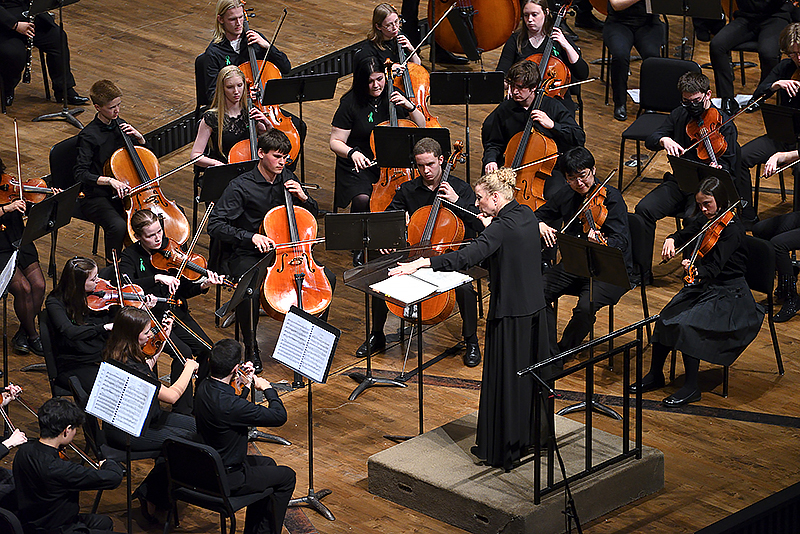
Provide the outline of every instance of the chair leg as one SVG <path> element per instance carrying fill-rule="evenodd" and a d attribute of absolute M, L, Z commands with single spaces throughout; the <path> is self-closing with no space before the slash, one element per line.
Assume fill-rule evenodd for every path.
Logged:
<path fill-rule="evenodd" d="M 99 234 L 100 226 L 97 224 L 95 224 L 93 240 L 93 246 L 92 251 L 93 255 L 97 255 L 98 251 Z"/>
<path fill-rule="evenodd" d="M 609 307 L 609 318 L 608 333 L 611 334 L 614 330 L 614 306 L 612 303 Z M 614 358 L 613 356 L 609 358 L 609 370 L 613 372 L 614 366 Z M 609 340 L 608 349 L 609 351 L 613 350 L 613 338 Z"/>
<path fill-rule="evenodd" d="M 643 282 L 640 287 L 641 287 L 641 298 L 642 302 L 643 318 L 646 319 L 649 317 L 649 308 L 647 300 L 646 291 L 646 287 Z M 646 326 L 647 343 L 650 344 L 651 342 L 651 325 L 649 322 Z"/>
<path fill-rule="evenodd" d="M 773 304 L 772 300 L 773 298 L 771 293 L 768 294 L 768 321 L 774 352 L 776 357 L 776 361 L 780 376 L 784 374 L 784 367 L 776 333 L 775 326 L 773 319 Z"/>
<path fill-rule="evenodd" d="M 42 71 L 44 88 L 46 100 L 50 101 L 51 95 L 48 80 L 48 73 L 44 54 L 42 50 L 39 50 L 39 54 Z"/>
<path fill-rule="evenodd" d="M 779 182 L 781 194 L 782 201 L 784 202 L 787 200 L 785 182 L 784 177 L 784 173 L 782 170 L 779 174 Z"/>
<path fill-rule="evenodd" d="M 623 187 L 623 180 L 624 160 L 625 138 L 622 136 L 620 146 L 619 160 L 618 173 L 618 190 L 622 191 Z"/>
<path fill-rule="evenodd" d="M 225 515 L 222 513 L 219 514 L 220 520 L 220 530 L 221 534 L 226 534 L 227 525 L 227 521 Z M 234 528 L 231 532 L 235 532 Z"/>
<path fill-rule="evenodd" d="M 477 279 L 477 286 L 478 308 L 478 314 L 479 318 L 484 318 L 484 313 L 482 297 L 483 297 L 482 292 L 482 284 L 481 279 Z"/>
<path fill-rule="evenodd" d="M 2 78 L 0 78 L 0 110 L 3 114 L 7 114 L 5 100 L 4 86 Z"/>
<path fill-rule="evenodd" d="M 605 86 L 605 106 L 609 105 L 609 100 L 610 78 L 610 64 L 612 59 L 609 51 L 608 54 L 603 54 L 604 62 L 608 60 L 608 67 L 606 71 Z M 604 51 L 608 50 L 604 46 Z"/>
<path fill-rule="evenodd" d="M 102 495 L 104 490 L 100 489 L 102 490 L 98 490 L 92 506 L 91 511 L 92 514 L 96 514 L 98 508 L 101 500 Z"/>
<path fill-rule="evenodd" d="M 636 178 L 637 178 L 641 177 L 642 173 L 641 158 L 641 141 L 637 140 L 636 143 L 636 155 L 637 159 L 636 163 L 637 167 L 637 171 Z"/>
<path fill-rule="evenodd" d="M 745 64 L 743 55 L 743 51 L 740 50 L 739 53 L 740 64 L 741 80 L 742 87 L 746 86 L 745 68 Z"/>
<path fill-rule="evenodd" d="M 758 207 L 760 192 L 761 165 L 759 163 L 756 167 L 756 175 L 754 187 L 753 192 L 753 207 L 756 213 L 758 213 Z"/>
<path fill-rule="evenodd" d="M 677 351 L 676 349 L 672 349 L 671 353 L 670 374 L 670 381 L 674 381 L 675 377 L 676 363 L 676 355 Z"/>
<path fill-rule="evenodd" d="M 729 371 L 729 366 L 724 366 L 723 371 L 723 397 L 726 398 L 728 397 Z"/>

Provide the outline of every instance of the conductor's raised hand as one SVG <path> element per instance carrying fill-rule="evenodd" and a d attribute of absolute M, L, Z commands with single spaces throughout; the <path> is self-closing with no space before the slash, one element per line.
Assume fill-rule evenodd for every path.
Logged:
<path fill-rule="evenodd" d="M 557 242 L 556 234 L 557 236 L 557 231 L 553 228 L 543 222 L 539 222 L 539 226 L 540 236 L 548 247 L 554 247 Z"/>

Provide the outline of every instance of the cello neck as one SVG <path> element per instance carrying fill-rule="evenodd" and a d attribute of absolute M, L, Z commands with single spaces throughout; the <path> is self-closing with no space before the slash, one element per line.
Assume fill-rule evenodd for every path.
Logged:
<path fill-rule="evenodd" d="M 257 146 L 258 135 L 256 122 L 250 113 L 250 111 L 254 104 L 251 99 L 249 91 L 247 92 L 246 99 L 247 104 L 246 109 L 248 116 L 249 137 L 251 157 L 252 161 L 258 159 Z"/>
<path fill-rule="evenodd" d="M 435 191 L 435 195 L 424 231 L 420 240 L 420 244 L 424 245 L 428 245 L 431 241 L 441 205 L 441 199 L 438 194 L 438 188 L 443 183 L 447 182 L 451 171 L 456 162 L 461 156 L 463 145 L 461 141 L 457 141 L 454 146 L 454 150 L 448 159 L 445 167 L 443 171 L 441 179 Z"/>
<path fill-rule="evenodd" d="M 406 63 L 406 56 L 404 50 L 397 39 L 396 41 L 399 59 L 401 64 L 405 65 L 402 76 L 403 78 L 403 83 L 404 91 L 406 95 L 411 95 L 414 93 L 408 66 Z"/>
<path fill-rule="evenodd" d="M 299 237 L 299 233 L 297 228 L 297 224 L 293 207 L 293 201 L 292 196 L 288 189 L 282 184 L 284 191 L 286 208 L 290 233 L 291 241 L 294 243 L 300 241 Z"/>
<path fill-rule="evenodd" d="M 246 36 L 250 29 L 247 12 L 245 8 L 244 13 L 244 19 L 241 37 L 244 41 L 246 47 L 247 46 L 250 69 L 257 92 L 257 96 L 260 97 L 263 88 L 261 83 L 259 66 L 254 47 L 247 43 L 247 38 Z"/>
<path fill-rule="evenodd" d="M 121 130 L 122 121 L 119 118 L 115 119 L 117 127 L 120 129 L 126 150 L 130 157 L 137 174 L 142 184 L 149 182 L 151 179 L 130 137 Z"/>
<path fill-rule="evenodd" d="M 546 46 L 543 52 L 541 61 L 539 65 L 539 74 L 540 76 L 539 85 L 543 86 L 548 63 L 552 54 L 554 43 L 551 29 L 551 33 L 548 37 Z M 571 4 L 571 2 L 569 2 L 560 8 L 553 24 L 553 28 L 558 28 L 566 14 L 567 10 Z"/>

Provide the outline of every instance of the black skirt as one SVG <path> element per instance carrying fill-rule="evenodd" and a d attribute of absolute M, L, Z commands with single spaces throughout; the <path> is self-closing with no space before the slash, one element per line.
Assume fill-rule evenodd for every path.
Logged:
<path fill-rule="evenodd" d="M 534 379 L 531 375 L 517 376 L 517 371 L 533 364 L 549 355 L 546 317 L 542 311 L 531 315 L 488 320 L 486 327 L 485 354 L 477 426 L 476 444 L 478 457 L 485 460 L 488 465 L 508 470 L 525 455 L 534 444 L 534 414 L 533 405 Z"/>
<path fill-rule="evenodd" d="M 736 359 L 755 338 L 760 330 L 765 314 L 763 307 L 756 303 L 744 278 L 740 277 L 732 280 L 683 288 L 663 309 L 655 326 L 652 341 L 680 351 L 686 355 L 718 365 L 731 365 Z"/>
<path fill-rule="evenodd" d="M 337 157 L 335 176 L 335 206 L 338 208 L 346 208 L 351 202 L 354 197 L 361 194 L 371 195 L 374 183 L 378 182 L 379 176 L 379 167 L 374 166 L 355 173 L 353 160 Z"/>

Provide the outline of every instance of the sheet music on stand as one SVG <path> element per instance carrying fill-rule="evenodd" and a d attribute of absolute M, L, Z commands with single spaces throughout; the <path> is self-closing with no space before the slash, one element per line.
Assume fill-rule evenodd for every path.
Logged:
<path fill-rule="evenodd" d="M 273 355 L 275 359 L 290 369 L 317 383 L 326 383 L 333 356 L 337 346 L 341 331 L 322 320 L 302 310 L 296 306 L 292 306 L 285 317 Z"/>
<path fill-rule="evenodd" d="M 384 280 L 370 285 L 371 289 L 386 296 L 392 300 L 400 301 L 406 306 L 419 301 L 435 293 L 443 293 L 474 280 L 471 276 L 456 271 L 452 272 L 434 271 L 430 268 L 422 268 L 411 274 L 396 276 L 390 276 Z"/>
<path fill-rule="evenodd" d="M 151 407 L 160 386 L 159 380 L 124 367 L 116 361 L 108 361 L 101 364 L 86 407 L 86 412 L 134 437 L 140 437 L 147 422 Z"/>
<path fill-rule="evenodd" d="M 17 258 L 18 254 L 18 250 L 14 250 L 6 265 L 4 266 L 3 270 L 0 274 L 0 295 L 5 295 L 8 286 L 12 278 L 16 268 Z"/>

